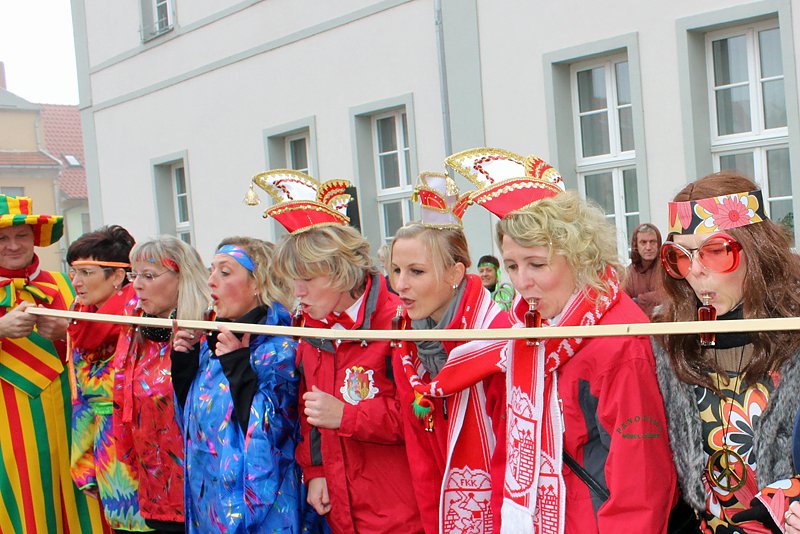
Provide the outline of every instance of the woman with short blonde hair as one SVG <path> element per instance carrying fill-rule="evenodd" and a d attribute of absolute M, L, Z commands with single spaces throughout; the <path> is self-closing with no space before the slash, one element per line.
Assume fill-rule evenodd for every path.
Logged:
<path fill-rule="evenodd" d="M 609 266 L 618 272 L 623 272 L 618 257 L 615 228 L 610 224 L 602 211 L 595 204 L 582 200 L 575 191 L 567 191 L 554 197 L 546 198 L 537 202 L 535 210 L 512 212 L 498 222 L 496 228 L 497 243 L 501 245 L 506 235 L 513 236 L 515 241 L 524 247 L 547 247 L 550 254 L 559 254 L 564 257 L 575 277 L 576 286 L 585 290 L 592 289 L 602 294 L 609 290 L 609 282 L 602 275 Z"/>
<path fill-rule="evenodd" d="M 300 409 L 302 440 L 296 452 L 308 489 L 308 501 L 327 521 L 334 533 L 371 532 L 418 532 L 422 530 L 405 452 L 402 425 L 388 341 L 302 339 L 298 343 L 298 360 L 302 370 Z M 290 232 L 277 246 L 274 263 L 276 274 L 291 283 L 298 308 L 295 317 L 297 325 L 346 331 L 390 329 L 399 301 L 387 288 L 371 259 L 368 241 L 353 228 L 344 212 L 349 196 L 344 192 L 350 183 L 339 179 L 323 183 L 298 171 L 276 170 L 257 175 L 253 181 L 271 194 L 276 203 L 266 211 Z"/>
<path fill-rule="evenodd" d="M 656 378 L 653 356 L 648 339 L 640 337 L 555 338 L 537 341 L 533 331 L 530 338 L 508 342 L 507 458 L 504 478 L 503 529 L 512 532 L 584 533 L 589 532 L 666 532 L 670 508 L 676 496 L 676 477 L 664 424 L 664 409 Z M 565 189 L 557 171 L 539 158 L 493 149 L 474 149 L 451 156 L 446 162 L 480 187 L 470 198 L 502 219 L 497 225 L 497 236 L 505 267 L 517 293 L 509 314 L 517 325 L 530 327 L 636 323 L 648 321 L 636 304 L 620 290 L 614 238 L 616 233 L 598 209 Z"/>

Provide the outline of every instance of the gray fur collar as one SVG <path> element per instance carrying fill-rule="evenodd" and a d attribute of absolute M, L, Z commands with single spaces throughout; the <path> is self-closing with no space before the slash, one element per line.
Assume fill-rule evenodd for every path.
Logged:
<path fill-rule="evenodd" d="M 671 445 L 679 482 L 685 500 L 695 509 L 704 511 L 706 495 L 703 480 L 706 466 L 702 446 L 701 425 L 693 387 L 678 380 L 672 370 L 665 350 L 654 339 L 652 343 L 656 361 L 657 374 L 666 410 Z M 757 483 L 759 489 L 775 481 L 793 476 L 791 457 L 793 423 L 800 404 L 800 353 L 796 355 L 782 366 L 779 386 L 775 390 L 764 413 L 754 426 L 754 440 L 753 449 L 757 463 Z"/>

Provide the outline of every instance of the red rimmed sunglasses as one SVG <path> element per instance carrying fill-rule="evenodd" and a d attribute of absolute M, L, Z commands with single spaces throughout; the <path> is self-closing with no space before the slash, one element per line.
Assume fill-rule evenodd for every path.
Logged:
<path fill-rule="evenodd" d="M 661 247 L 661 262 L 669 276 L 675 279 L 684 279 L 690 271 L 693 260 L 695 256 L 702 266 L 709 271 L 716 273 L 728 273 L 736 270 L 740 261 L 741 244 L 728 234 L 717 234 L 704 241 L 698 248 L 688 249 L 671 241 L 666 241 Z"/>

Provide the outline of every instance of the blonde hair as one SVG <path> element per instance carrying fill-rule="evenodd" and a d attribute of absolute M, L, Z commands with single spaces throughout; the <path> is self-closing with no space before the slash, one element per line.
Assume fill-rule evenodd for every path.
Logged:
<path fill-rule="evenodd" d="M 130 254 L 130 259 L 132 263 L 136 261 L 145 261 L 166 267 L 179 275 L 177 310 L 177 319 L 194 320 L 202 320 L 211 299 L 207 284 L 208 272 L 196 250 L 184 242 L 172 236 L 161 236 L 154 239 L 134 246 Z M 165 258 L 178 265 L 178 271 L 164 263 Z"/>
<path fill-rule="evenodd" d="M 351 226 L 334 225 L 317 227 L 303 232 L 287 235 L 277 246 L 273 262 L 277 275 L 288 281 L 314 278 L 318 276 L 330 276 L 332 288 L 338 291 L 347 292 L 355 298 L 365 291 L 367 277 L 378 274 L 370 254 L 369 242 Z"/>
<path fill-rule="evenodd" d="M 234 245 L 243 249 L 256 265 L 253 272 L 248 271 L 249 276 L 253 278 L 256 284 L 258 300 L 261 305 L 270 306 L 273 302 L 277 302 L 288 308 L 292 308 L 293 300 L 290 286 L 285 278 L 272 276 L 272 265 L 275 247 L 272 243 L 255 238 L 243 236 L 231 236 L 222 240 L 217 247 L 218 249 L 225 245 Z"/>
<path fill-rule="evenodd" d="M 613 267 L 617 272 L 621 272 L 616 245 L 616 229 L 609 223 L 601 209 L 595 205 L 582 199 L 572 190 L 539 201 L 520 210 L 511 213 L 499 221 L 496 228 L 496 238 L 501 250 L 503 237 L 508 236 L 521 246 L 526 247 L 542 246 L 550 249 L 550 254 L 560 254 L 564 256 L 575 278 L 576 286 L 586 292 L 590 287 L 601 293 L 609 291 L 611 286 L 602 278 L 608 266 Z"/>
<path fill-rule="evenodd" d="M 434 271 L 438 279 L 442 279 L 444 271 L 461 262 L 467 270 L 471 265 L 471 261 L 466 236 L 461 228 L 434 228 L 426 226 L 419 222 L 411 222 L 402 227 L 396 232 L 393 244 L 399 239 L 410 238 L 418 239 L 430 251 Z M 393 263 L 393 255 L 394 245 L 391 249 Z"/>

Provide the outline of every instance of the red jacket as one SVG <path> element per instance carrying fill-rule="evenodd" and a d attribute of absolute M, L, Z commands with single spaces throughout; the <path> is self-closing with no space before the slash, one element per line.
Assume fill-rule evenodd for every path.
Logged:
<path fill-rule="evenodd" d="M 332 507 L 326 518 L 334 533 L 413 533 L 422 531 L 405 451 L 399 405 L 397 401 L 388 341 L 349 341 L 335 342 L 304 338 L 298 344 L 298 361 L 302 374 L 300 409 L 303 440 L 297 448 L 297 459 L 302 468 L 305 482 L 318 477 L 325 477 Z M 390 329 L 400 299 L 387 290 L 383 277 L 373 276 L 369 282 L 359 317 L 355 322 L 356 329 Z M 345 402 L 342 424 L 337 430 L 312 427 L 304 415 L 303 391 L 310 391 L 313 385 Z M 326 324 L 306 317 L 306 326 L 325 329 Z"/>
<path fill-rule="evenodd" d="M 146 339 L 137 328 L 129 327 L 120 333 L 114 363 L 115 368 L 113 425 L 119 459 L 131 467 L 139 481 L 139 496 L 140 512 L 144 519 L 169 522 L 184 522 L 184 444 L 175 412 L 174 395 L 171 374 L 170 341 L 159 342 Z M 126 315 L 134 314 L 135 298 L 126 307 Z"/>
<path fill-rule="evenodd" d="M 397 380 L 398 398 L 402 406 L 406 446 L 414 482 L 415 492 L 426 534 L 436 534 L 440 531 L 439 518 L 443 480 L 447 465 L 448 437 L 448 419 L 452 414 L 452 398 L 428 398 L 433 404 L 433 432 L 426 431 L 422 421 L 415 416 L 412 410 L 415 395 L 397 355 L 393 361 Z M 492 480 L 502 480 L 505 466 L 506 416 L 505 374 L 499 372 L 482 380 L 486 397 L 485 410 L 491 420 L 496 446 L 492 459 Z M 499 532 L 502 497 L 502 485 L 492 488 L 493 529 L 489 527 L 486 532 Z M 462 329 L 465 314 L 475 310 L 475 303 L 464 298 L 447 329 Z M 510 320 L 507 312 L 501 311 L 490 324 L 490 328 L 510 328 Z M 448 354 L 464 341 L 444 341 L 443 346 Z M 468 284 L 482 284 L 477 276 L 468 275 Z"/>
<path fill-rule="evenodd" d="M 594 502 L 586 484 L 565 465 L 563 469 L 566 488 L 566 534 L 579 534 L 630 532 L 664 533 L 676 492 L 676 478 L 666 425 L 664 407 L 656 377 L 654 359 L 648 337 L 588 337 L 580 351 L 558 370 L 558 394 L 563 406 L 564 428 L 564 450 L 608 488 L 611 497 L 603 503 Z M 647 323 L 643 313 L 627 295 L 621 293 L 620 300 L 603 317 L 599 324 Z"/>

